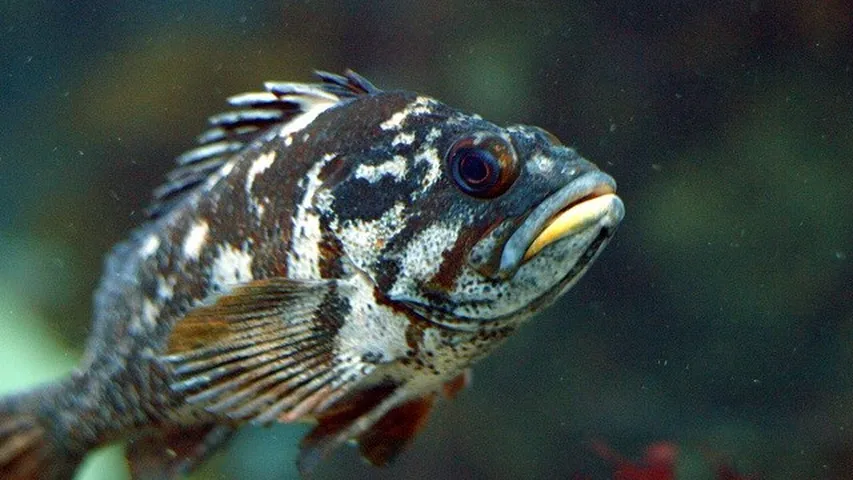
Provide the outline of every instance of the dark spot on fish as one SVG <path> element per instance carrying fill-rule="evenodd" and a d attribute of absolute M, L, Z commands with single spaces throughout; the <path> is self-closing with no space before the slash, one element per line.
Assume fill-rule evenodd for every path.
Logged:
<path fill-rule="evenodd" d="M 412 186 L 401 184 L 388 175 L 371 184 L 365 179 L 351 179 L 337 188 L 335 200 L 332 202 L 331 209 L 336 212 L 342 221 L 351 220 L 369 221 L 379 219 L 384 214 L 393 208 L 396 203 L 402 198 L 407 198 L 416 189 Z M 370 201 L 360 201 L 369 197 Z"/>
<path fill-rule="evenodd" d="M 344 156 L 336 156 L 324 165 L 321 169 L 318 175 L 318 179 L 322 182 L 323 186 L 327 187 L 341 183 L 352 173 L 355 162 L 348 161 Z"/>
<path fill-rule="evenodd" d="M 374 351 L 369 351 L 371 352 L 364 353 L 361 358 L 362 362 L 367 363 L 380 363 L 384 360 L 384 355 L 382 352 Z"/>
<path fill-rule="evenodd" d="M 340 294 L 336 286 L 333 285 L 329 290 L 320 306 L 319 306 L 315 315 L 315 319 L 320 326 L 321 324 L 325 331 L 336 333 L 342 326 L 346 317 L 350 314 L 351 310 L 349 299 Z"/>
<path fill-rule="evenodd" d="M 155 299 L 159 297 L 158 293 L 159 287 L 157 278 L 154 276 L 147 276 L 143 278 L 140 285 L 143 293 L 147 298 L 151 299 Z"/>

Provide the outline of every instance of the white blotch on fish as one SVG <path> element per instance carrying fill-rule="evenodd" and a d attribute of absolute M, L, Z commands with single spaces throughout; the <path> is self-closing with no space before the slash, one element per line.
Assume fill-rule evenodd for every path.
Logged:
<path fill-rule="evenodd" d="M 152 255 L 156 252 L 160 245 L 160 240 L 157 234 L 151 234 L 146 237 L 140 249 L 140 254 L 142 258 L 146 259 Z"/>
<path fill-rule="evenodd" d="M 405 203 L 397 202 L 394 206 L 383 214 L 380 218 L 373 220 L 348 220 L 342 225 L 333 224 L 332 227 L 340 237 L 348 256 L 361 264 L 362 268 L 377 261 L 382 253 L 384 244 L 391 240 L 407 225 L 408 216 L 404 216 Z"/>
<path fill-rule="evenodd" d="M 272 166 L 276 158 L 276 152 L 273 150 L 260 156 L 253 162 L 247 174 L 245 187 L 246 197 L 251 209 L 253 210 L 258 219 L 261 219 L 265 208 L 263 203 L 265 199 L 258 199 L 253 196 L 252 191 L 255 179 L 259 175 L 260 175 Z"/>
<path fill-rule="evenodd" d="M 190 260 L 198 260 L 201 250 L 205 243 L 209 230 L 209 226 L 207 222 L 203 220 L 200 220 L 191 227 L 183 243 L 183 253 L 186 258 Z"/>
<path fill-rule="evenodd" d="M 416 192 L 416 197 L 424 196 L 441 176 L 442 172 L 442 161 L 436 148 L 426 148 L 426 149 L 417 153 L 415 157 L 416 164 L 417 163 L 425 162 L 428 167 L 427 172 L 422 179 L 421 184 L 422 190 Z"/>
<path fill-rule="evenodd" d="M 305 192 L 296 210 L 293 220 L 293 230 L 292 245 L 287 257 L 288 271 L 291 278 L 298 279 L 315 279 L 320 278 L 319 265 L 322 234 L 320 226 L 320 217 L 314 209 L 312 203 L 318 190 L 322 183 L 318 176 L 325 165 L 335 157 L 334 152 L 325 155 L 311 167 L 299 184 Z"/>
<path fill-rule="evenodd" d="M 532 173 L 543 175 L 547 175 L 551 173 L 554 169 L 554 160 L 547 156 L 541 154 L 537 154 L 528 162 L 527 167 Z"/>
<path fill-rule="evenodd" d="M 236 248 L 229 244 L 217 245 L 217 253 L 212 265 L 210 278 L 211 286 L 216 290 L 222 292 L 229 290 L 233 286 L 252 281 L 253 277 L 251 269 L 253 256 L 249 253 Z"/>
<path fill-rule="evenodd" d="M 430 278 L 437 273 L 443 261 L 443 253 L 455 243 L 460 231 L 460 225 L 443 221 L 434 223 L 415 235 L 408 244 L 406 249 L 400 256 L 400 269 L 397 281 L 391 289 L 391 296 L 398 294 L 415 291 L 412 287 L 412 279 L 419 279 Z"/>
<path fill-rule="evenodd" d="M 409 324 L 407 317 L 396 313 L 391 307 L 376 304 L 374 286 L 369 278 L 360 274 L 355 274 L 346 281 L 353 287 L 348 297 L 351 313 L 340 329 L 338 341 L 342 351 L 356 353 L 360 355 L 369 352 L 382 352 L 386 358 L 401 358 L 408 347 L 406 340 L 406 330 Z"/>
<path fill-rule="evenodd" d="M 146 298 L 143 301 L 141 319 L 147 328 L 154 327 L 157 323 L 157 318 L 160 312 L 161 306 L 152 302 L 150 299 Z"/>
<path fill-rule="evenodd" d="M 391 176 L 396 181 L 400 181 L 405 178 L 407 171 L 407 161 L 405 157 L 398 155 L 392 159 L 377 165 L 372 165 L 360 164 L 355 171 L 356 178 L 360 178 L 372 183 L 376 182 L 387 176 Z"/>
<path fill-rule="evenodd" d="M 416 100 L 408 105 L 402 110 L 394 114 L 387 120 L 379 125 L 382 130 L 395 130 L 400 128 L 410 116 L 417 116 L 432 112 L 430 105 L 435 101 L 427 97 L 419 96 Z"/>
<path fill-rule="evenodd" d="M 406 145 L 410 145 L 415 141 L 415 136 L 413 132 L 401 132 L 392 140 L 391 145 L 393 146 Z"/>

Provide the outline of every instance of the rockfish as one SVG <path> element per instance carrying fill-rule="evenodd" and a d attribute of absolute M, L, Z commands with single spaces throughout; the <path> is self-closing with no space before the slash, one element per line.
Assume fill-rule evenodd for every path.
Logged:
<path fill-rule="evenodd" d="M 556 300 L 577 282 L 613 235 L 625 212 L 613 179 L 542 128 L 527 126 L 501 127 L 425 96 L 405 91 L 383 91 L 350 70 L 342 76 L 318 71 L 318 84 L 267 82 L 264 91 L 230 97 L 231 111 L 210 118 L 212 128 L 199 137 L 198 146 L 179 157 L 165 184 L 156 190 L 147 220 L 109 253 L 93 305 L 93 327 L 81 365 L 65 379 L 0 399 L 0 479 L 54 479 L 71 477 L 88 451 L 105 443 L 124 441 L 133 478 L 174 478 L 183 475 L 223 444 L 241 423 L 310 422 L 315 425 L 302 441 L 299 468 L 305 473 L 340 444 L 353 440 L 369 462 L 382 466 L 399 453 L 422 427 L 438 395 L 452 395 L 465 385 L 467 368 L 497 347 L 526 320 Z"/>

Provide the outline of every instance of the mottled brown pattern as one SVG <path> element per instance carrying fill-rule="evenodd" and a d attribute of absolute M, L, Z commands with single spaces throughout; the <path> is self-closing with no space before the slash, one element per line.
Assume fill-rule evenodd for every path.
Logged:
<path fill-rule="evenodd" d="M 318 421 L 301 443 L 300 467 L 305 473 L 337 446 L 356 439 L 365 458 L 379 466 L 392 460 L 424 425 L 436 393 L 456 394 L 467 382 L 466 369 L 505 340 L 532 312 L 552 302 L 598 253 L 621 219 L 620 202 L 574 241 L 554 244 L 544 255 L 524 260 L 499 276 L 495 275 L 509 238 L 518 230 L 538 235 L 526 216 L 541 206 L 543 222 L 564 207 L 554 193 L 598 185 L 613 191 L 613 182 L 587 161 L 528 126 L 503 128 L 412 92 L 383 92 L 350 71 L 341 76 L 320 72 L 321 84 L 270 83 L 265 92 L 241 96 L 234 102 L 240 110 L 213 120 L 225 130 L 207 134 L 202 147 L 190 151 L 157 194 L 154 215 L 111 251 L 95 298 L 94 324 L 83 364 L 69 377 L 53 385 L 0 400 L 0 478 L 67 479 L 88 451 L 108 442 L 132 439 L 128 457 L 135 477 L 176 478 L 214 451 L 242 423 Z M 471 154 L 470 161 L 489 161 L 477 145 L 513 145 L 500 153 L 500 164 L 483 167 L 505 169 L 499 188 L 482 197 L 447 171 L 456 157 L 444 155 L 462 144 Z M 555 168 L 543 173 L 524 164 L 538 158 Z M 510 293 L 527 294 L 521 303 Z"/>
<path fill-rule="evenodd" d="M 345 275 L 345 270 L 346 266 L 342 259 L 343 255 L 342 246 L 339 240 L 334 236 L 329 233 L 328 222 L 323 219 L 325 229 L 319 247 L 320 258 L 319 269 L 321 277 L 326 278 L 340 278 Z"/>
<path fill-rule="evenodd" d="M 439 295 L 446 294 L 452 290 L 455 282 L 464 266 L 469 263 L 469 257 L 473 246 L 492 230 L 493 224 L 481 229 L 472 229 L 459 236 L 453 246 L 450 249 L 443 251 L 438 272 L 427 283 L 425 289 L 426 293 L 432 291 Z"/>

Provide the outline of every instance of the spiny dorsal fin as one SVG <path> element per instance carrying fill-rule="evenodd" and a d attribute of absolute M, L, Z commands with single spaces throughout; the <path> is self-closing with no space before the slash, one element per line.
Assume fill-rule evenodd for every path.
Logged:
<path fill-rule="evenodd" d="M 376 366 L 358 359 L 342 359 L 337 356 L 335 340 L 343 321 L 339 316 L 340 305 L 350 293 L 340 281 L 305 281 L 275 278 L 257 281 L 238 287 L 211 305 L 197 308 L 178 321 L 169 337 L 167 355 L 162 359 L 170 365 L 175 378 L 172 389 L 185 393 L 187 402 L 202 405 L 206 410 L 241 420 L 249 419 L 259 423 L 292 422 L 306 415 L 322 411 L 349 392 L 353 386 L 374 370 Z"/>
<path fill-rule="evenodd" d="M 376 94 L 382 92 L 365 78 L 349 69 L 345 71 L 343 76 L 323 71 L 315 71 L 315 73 L 323 82 L 323 88 L 332 93 L 341 96 L 352 96 Z"/>
<path fill-rule="evenodd" d="M 167 174 L 165 183 L 154 191 L 152 205 L 147 209 L 148 217 L 155 218 L 164 215 L 189 194 L 218 172 L 235 154 L 266 133 L 275 125 L 284 125 L 315 109 L 318 104 L 333 104 L 356 96 L 376 94 L 381 91 L 364 78 L 349 69 L 342 75 L 321 71 L 314 72 L 321 82 L 313 84 L 278 82 L 265 82 L 265 91 L 245 93 L 231 97 L 227 100 L 234 110 L 212 116 L 208 122 L 213 126 L 197 138 L 198 146 L 176 158 L 177 168 Z"/>

